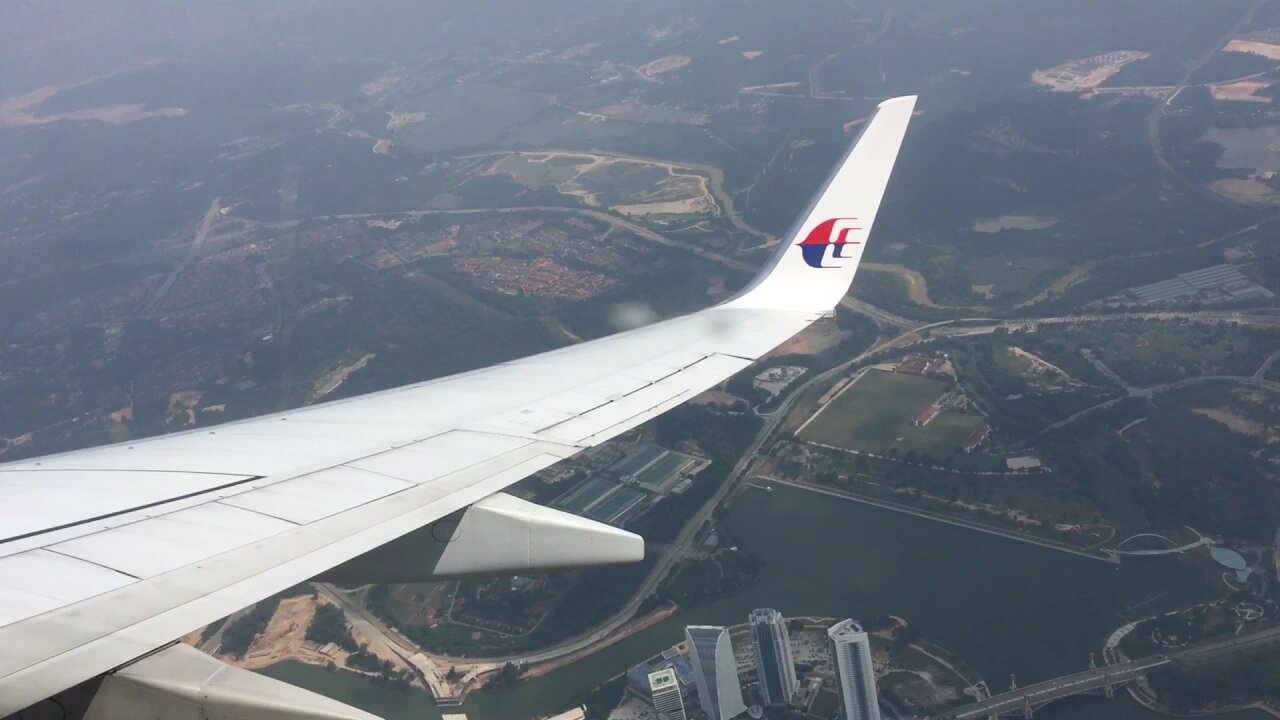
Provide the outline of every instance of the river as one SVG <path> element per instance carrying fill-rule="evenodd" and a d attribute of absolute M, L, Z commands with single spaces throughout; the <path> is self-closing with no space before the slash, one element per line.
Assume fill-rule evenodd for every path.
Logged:
<path fill-rule="evenodd" d="M 981 671 L 995 691 L 1005 689 L 1011 672 L 1022 685 L 1085 668 L 1090 651 L 1099 654 L 1103 637 L 1123 621 L 1196 601 L 1211 592 L 1206 578 L 1193 567 L 1172 557 L 1127 559 L 1118 566 L 781 485 L 772 493 L 751 489 L 735 499 L 728 522 L 738 540 L 761 555 L 766 564 L 760 581 L 738 593 L 689 610 L 577 663 L 513 687 L 474 693 L 463 709 L 472 720 L 523 720 L 563 709 L 574 696 L 681 639 L 684 624 L 733 624 L 743 622 L 753 607 L 774 607 L 787 614 L 870 617 L 893 613 L 918 626 L 924 636 L 954 652 Z M 437 718 L 439 714 L 422 693 L 386 691 L 352 675 L 291 663 L 268 668 L 267 674 L 328 694 L 394 720 Z M 1086 698 L 1049 706 L 1035 716 L 1056 720 L 1143 720 L 1166 717 L 1143 709 L 1127 697 L 1110 701 Z M 1231 720 L 1263 720 L 1265 713 L 1250 711 L 1217 716 Z"/>

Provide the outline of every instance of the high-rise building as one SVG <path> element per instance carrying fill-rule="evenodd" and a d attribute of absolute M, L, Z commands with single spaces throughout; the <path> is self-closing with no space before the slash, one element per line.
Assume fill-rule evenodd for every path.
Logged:
<path fill-rule="evenodd" d="M 668 668 L 648 674 L 648 680 L 652 698 L 652 704 L 657 720 L 687 720 L 678 680 L 674 669 Z"/>
<path fill-rule="evenodd" d="M 728 720 L 744 712 L 746 708 L 738 679 L 736 664 L 727 628 L 717 626 L 687 626 L 685 632 L 695 671 L 695 683 L 698 691 L 700 708 L 713 720 Z"/>
<path fill-rule="evenodd" d="M 753 654 L 758 676 L 760 692 L 763 704 L 769 706 L 785 706 L 791 703 L 798 685 L 785 618 L 775 609 L 756 609 L 749 616 Z"/>
<path fill-rule="evenodd" d="M 844 720 L 880 720 L 869 636 L 860 625 L 852 620 L 846 619 L 830 627 L 828 631 L 832 658 L 835 666 L 839 700 L 840 717 Z"/>

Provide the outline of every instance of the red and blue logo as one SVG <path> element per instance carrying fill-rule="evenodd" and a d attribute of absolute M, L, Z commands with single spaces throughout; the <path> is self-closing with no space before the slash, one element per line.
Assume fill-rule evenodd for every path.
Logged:
<path fill-rule="evenodd" d="M 862 240 L 850 239 L 851 233 L 862 229 L 858 224 L 857 218 L 833 218 L 822 222 L 812 229 L 799 244 L 804 261 L 810 266 L 816 268 L 840 268 L 844 264 L 823 264 L 827 257 L 828 248 L 833 248 L 830 258 L 839 259 L 850 257 L 843 252 L 851 245 L 860 245 Z"/>

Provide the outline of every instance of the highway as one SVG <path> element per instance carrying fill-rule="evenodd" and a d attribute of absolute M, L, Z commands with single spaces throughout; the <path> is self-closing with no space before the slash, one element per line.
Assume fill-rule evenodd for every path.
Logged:
<path fill-rule="evenodd" d="M 1187 320 L 1205 322 L 1223 322 L 1280 327 L 1280 314 L 1273 311 L 1250 312 L 1230 311 L 1169 311 L 999 320 L 980 318 L 949 320 L 923 325 L 907 320 L 910 328 L 842 363 L 809 378 L 793 389 L 777 408 L 760 416 L 765 423 L 722 485 L 685 526 L 675 540 L 664 548 L 649 548 L 662 553 L 638 590 L 626 604 L 601 624 L 559 645 L 539 651 L 487 658 L 432 656 L 437 663 L 463 666 L 500 665 L 510 662 L 526 666 L 563 659 L 573 655 L 589 655 L 594 646 L 607 640 L 633 619 L 644 599 L 654 593 L 686 552 L 696 533 L 720 505 L 742 482 L 761 449 L 773 441 L 777 429 L 809 391 L 848 372 L 851 367 L 934 338 L 994 333 L 996 329 L 1032 329 L 1037 326 L 1081 322 L 1104 322 L 1130 320 Z M 349 612 L 360 612 L 364 619 L 390 636 L 392 642 L 406 652 L 418 652 L 421 648 L 411 647 L 382 623 L 349 601 L 342 604 Z M 846 304 L 867 305 L 861 301 L 846 298 Z M 884 323 L 892 326 L 902 318 L 886 313 L 894 322 Z"/>
<path fill-rule="evenodd" d="M 888 336 L 863 353 L 802 382 L 773 411 L 761 414 L 764 424 L 726 480 L 690 520 L 674 541 L 664 548 L 650 548 L 661 553 L 655 565 L 632 598 L 611 617 L 590 630 L 559 645 L 539 651 L 492 658 L 472 658 L 433 656 L 436 662 L 472 666 L 512 662 L 527 666 L 590 653 L 592 647 L 608 639 L 633 619 L 644 599 L 655 592 L 686 552 L 695 535 L 724 500 L 738 487 L 762 449 L 774 440 L 778 428 L 810 390 L 847 373 L 850 367 L 938 338 L 991 334 L 997 331 L 1034 330 L 1044 325 L 1142 320 L 1165 321 L 1225 322 L 1280 328 L 1280 311 L 1145 311 L 1124 313 L 1012 318 L 963 318 L 927 323 L 903 317 L 848 295 L 841 305 L 873 320 Z M 755 264 L 697 246 L 677 241 L 623 218 L 595 210 L 552 206 L 536 206 L 495 209 L 415 211 L 335 214 L 327 219 L 358 219 L 376 217 L 419 217 L 431 215 L 488 215 L 538 211 L 579 215 L 605 222 L 655 243 L 692 252 L 698 256 L 736 270 L 752 273 L 759 269 Z M 389 641 L 406 652 L 421 649 L 408 647 L 404 639 L 392 634 Z M 273 227 L 295 226 L 298 220 L 256 224 Z M 363 618 L 377 628 L 389 631 L 380 621 L 362 612 Z M 1277 385 L 1263 380 L 1250 378 L 1256 385 Z M 350 611 L 357 609 L 350 602 L 342 604 Z"/>
<path fill-rule="evenodd" d="M 1109 697 L 1114 689 L 1133 682 L 1151 670 L 1172 665 L 1197 664 L 1266 650 L 1280 645 L 1280 626 L 1247 635 L 1200 643 L 1157 655 L 1094 668 L 1016 689 L 938 716 L 939 720 L 969 720 L 991 718 L 1013 714 L 1024 714 L 1029 707 L 1033 710 L 1056 700 L 1074 695 L 1102 693 Z"/>
<path fill-rule="evenodd" d="M 1248 376 L 1199 376 L 1143 388 L 1129 388 L 1127 393 L 1081 410 L 1063 419 L 1045 427 L 1041 432 L 1045 433 L 1058 429 L 1074 422 L 1084 416 L 1105 408 L 1111 407 L 1131 397 L 1150 398 L 1158 394 L 1205 382 L 1230 382 L 1258 387 L 1280 393 L 1280 383 L 1261 379 L 1256 374 Z"/>
<path fill-rule="evenodd" d="M 393 217 L 414 218 L 442 215 L 470 215 L 489 216 L 528 212 L 540 212 L 577 215 L 597 220 L 627 231 L 647 240 L 668 247 L 684 250 L 705 259 L 753 276 L 760 269 L 759 264 L 728 256 L 695 244 L 677 241 L 622 217 L 593 209 L 559 206 L 521 206 L 496 209 L 417 210 L 374 213 L 368 212 L 336 214 L 305 219 L 271 222 L 260 222 L 238 217 L 241 221 L 262 227 L 277 228 L 290 228 L 309 220 L 350 220 Z M 922 323 L 898 315 L 848 295 L 842 302 L 845 307 L 869 317 L 879 325 L 907 329 L 918 328 Z"/>

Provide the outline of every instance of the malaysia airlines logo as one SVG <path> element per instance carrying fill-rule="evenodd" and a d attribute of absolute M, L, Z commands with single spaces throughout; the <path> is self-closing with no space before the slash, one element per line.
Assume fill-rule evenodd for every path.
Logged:
<path fill-rule="evenodd" d="M 850 245 L 860 245 L 862 240 L 850 239 L 851 232 L 862 230 L 856 218 L 833 218 L 825 221 L 814 227 L 799 244 L 804 261 L 810 266 L 816 268 L 835 268 L 842 267 L 844 263 L 824 264 L 829 247 L 832 248 L 831 259 L 840 259 L 850 257 L 844 253 Z"/>

